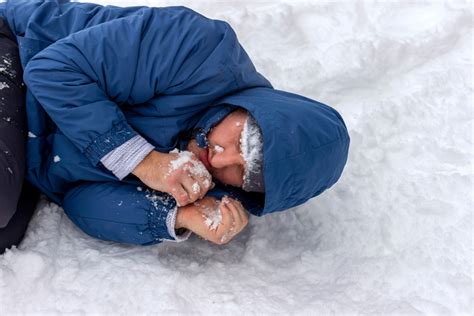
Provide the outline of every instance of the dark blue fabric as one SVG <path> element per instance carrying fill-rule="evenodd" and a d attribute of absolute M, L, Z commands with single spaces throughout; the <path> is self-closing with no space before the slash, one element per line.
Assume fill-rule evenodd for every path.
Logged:
<path fill-rule="evenodd" d="M 226 105 L 220 105 L 222 106 L 210 108 L 200 119 L 196 124 L 194 129 L 193 138 L 195 138 L 197 143 L 199 147 L 204 148 L 208 147 L 207 135 L 209 131 L 229 114 L 237 108 L 236 106 Z"/>
<path fill-rule="evenodd" d="M 69 218 L 86 233 L 96 238 L 124 243 L 148 245 L 159 243 L 164 239 L 172 239 L 167 230 L 166 219 L 169 211 L 175 208 L 177 202 L 168 195 L 157 191 L 144 189 L 136 185 L 117 182 L 85 182 L 68 191 L 64 200 L 63 206 Z"/>
<path fill-rule="evenodd" d="M 262 128 L 264 139 L 264 169 L 266 194 L 247 193 L 239 189 L 219 185 L 210 195 L 218 196 L 230 192 L 239 197 L 250 212 L 258 216 L 286 209 L 301 204 L 332 186 L 340 177 L 348 155 L 349 137 L 345 124 L 337 111 L 319 102 L 291 93 L 277 90 L 257 71 L 228 23 L 207 18 L 185 7 L 170 7 L 158 8 L 136 7 L 123 8 L 84 3 L 59 4 L 55 1 L 10 1 L 5 8 L 5 15 L 20 44 L 20 52 L 28 88 L 27 101 L 29 129 L 35 136 L 28 141 L 28 178 L 55 202 L 62 204 L 66 193 L 82 183 L 119 181 L 98 162 L 104 154 L 138 134 L 146 138 L 158 151 L 167 152 L 177 147 L 184 148 L 188 137 L 196 130 L 204 147 L 206 131 L 223 118 L 222 114 L 240 106 L 251 112 Z M 88 208 L 77 198 L 71 207 L 77 210 Z M 97 193 L 92 189 L 81 195 L 88 201 Z M 136 178 L 128 176 L 123 183 L 135 183 Z M 111 191 L 108 200 L 117 199 Z"/>

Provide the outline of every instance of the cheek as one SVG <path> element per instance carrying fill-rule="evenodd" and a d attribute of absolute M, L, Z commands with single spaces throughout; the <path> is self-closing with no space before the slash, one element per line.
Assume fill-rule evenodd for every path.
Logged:
<path fill-rule="evenodd" d="M 216 169 L 218 170 L 212 170 L 211 173 L 212 177 L 216 178 L 216 179 L 225 184 L 229 184 L 229 180 L 227 175 L 225 171 L 221 169 Z"/>
<path fill-rule="evenodd" d="M 232 185 L 237 187 L 241 187 L 242 183 L 242 181 L 241 176 L 234 170 L 229 169 L 231 168 L 228 168 L 224 169 L 219 169 L 211 171 L 211 175 L 222 183 Z"/>

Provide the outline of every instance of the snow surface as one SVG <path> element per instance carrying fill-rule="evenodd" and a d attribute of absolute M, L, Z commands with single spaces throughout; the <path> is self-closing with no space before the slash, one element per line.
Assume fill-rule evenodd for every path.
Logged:
<path fill-rule="evenodd" d="M 25 313 L 55 314 L 74 313 L 116 313 L 133 315 L 153 312 L 167 314 L 226 314 L 247 313 L 304 314 L 469 315 L 473 307 L 473 199 L 473 146 L 472 67 L 473 15 L 472 3 L 461 1 L 437 2 L 393 2 L 239 1 L 127 1 L 99 1 L 121 5 L 186 5 L 208 16 L 229 21 L 260 72 L 269 78 L 276 88 L 303 94 L 335 107 L 344 117 L 352 138 L 349 160 L 342 178 L 336 186 L 302 206 L 260 218 L 251 217 L 248 227 L 226 246 L 213 245 L 194 236 L 184 243 L 167 242 L 152 247 L 135 247 L 94 240 L 77 229 L 56 205 L 41 201 L 22 245 L 0 257 L 0 314 Z"/>
<path fill-rule="evenodd" d="M 0 90 L 2 90 L 6 88 L 7 88 L 11 87 L 5 82 L 0 82 Z"/>

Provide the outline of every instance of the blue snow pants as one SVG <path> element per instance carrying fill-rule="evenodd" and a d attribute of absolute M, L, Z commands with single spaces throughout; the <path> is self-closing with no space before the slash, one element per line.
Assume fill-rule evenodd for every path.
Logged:
<path fill-rule="evenodd" d="M 167 194 L 140 186 L 140 182 L 134 183 L 116 182 L 85 182 L 68 191 L 65 196 L 62 205 L 68 217 L 81 229 L 89 235 L 100 239 L 131 244 L 149 245 L 159 243 L 164 239 L 173 239 L 169 234 L 167 229 L 166 220 L 169 210 L 175 209 L 176 201 Z"/>

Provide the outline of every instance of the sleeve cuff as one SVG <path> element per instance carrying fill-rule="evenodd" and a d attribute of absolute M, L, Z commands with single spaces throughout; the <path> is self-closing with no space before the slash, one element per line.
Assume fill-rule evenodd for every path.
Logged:
<path fill-rule="evenodd" d="M 133 171 L 138 164 L 155 148 L 138 134 L 132 138 L 108 153 L 100 160 L 104 166 L 109 169 L 120 181 Z"/>
<path fill-rule="evenodd" d="M 136 131 L 131 128 L 125 120 L 114 125 L 111 129 L 94 140 L 88 146 L 84 151 L 85 156 L 89 159 L 94 166 L 98 164 L 103 156 L 109 152 L 125 143 L 127 141 L 138 135 Z"/>
<path fill-rule="evenodd" d="M 192 231 L 185 229 L 187 230 L 183 233 L 179 235 L 176 234 L 175 225 L 176 221 L 176 217 L 178 209 L 177 206 L 175 208 L 169 211 L 166 219 L 166 223 L 169 235 L 175 240 L 169 240 L 171 241 L 180 242 L 184 241 L 188 239 L 192 233 Z"/>

